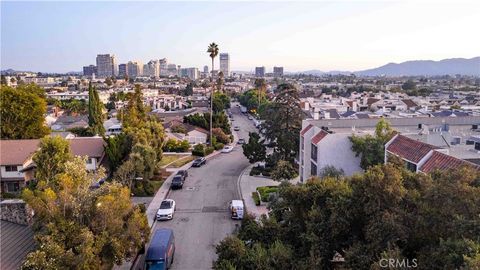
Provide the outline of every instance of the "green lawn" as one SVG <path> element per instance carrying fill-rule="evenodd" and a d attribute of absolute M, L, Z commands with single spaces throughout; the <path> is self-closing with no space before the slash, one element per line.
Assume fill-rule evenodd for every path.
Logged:
<path fill-rule="evenodd" d="M 196 158 L 196 156 L 188 156 L 186 157 L 178 160 L 168 166 L 168 168 L 177 168 L 182 166 L 190 162 Z"/>
<path fill-rule="evenodd" d="M 180 158 L 185 157 L 181 155 L 163 155 L 161 160 L 160 162 L 160 166 L 164 166 L 174 161 L 179 159 Z"/>
<path fill-rule="evenodd" d="M 162 185 L 164 181 L 162 180 L 160 181 L 150 181 L 150 182 L 153 186 L 155 191 L 154 194 L 155 194 Z"/>

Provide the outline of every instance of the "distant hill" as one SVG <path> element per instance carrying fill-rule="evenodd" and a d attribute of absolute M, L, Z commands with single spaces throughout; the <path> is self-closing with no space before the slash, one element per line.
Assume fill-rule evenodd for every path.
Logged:
<path fill-rule="evenodd" d="M 456 74 L 480 76 L 480 57 L 476 57 L 471 59 L 459 58 L 445 59 L 440 61 L 422 60 L 409 61 L 400 63 L 390 63 L 380 67 L 361 71 L 354 72 L 356 75 L 365 76 L 408 76 L 423 75 L 427 76 L 446 75 L 454 75 Z"/>

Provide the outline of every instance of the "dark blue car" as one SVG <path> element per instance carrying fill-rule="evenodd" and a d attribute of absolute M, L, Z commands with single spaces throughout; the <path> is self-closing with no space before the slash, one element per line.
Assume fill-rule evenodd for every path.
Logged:
<path fill-rule="evenodd" d="M 165 228 L 163 228 L 155 231 L 145 257 L 145 270 L 164 270 L 169 269 L 174 260 L 175 247 L 173 230 Z"/>

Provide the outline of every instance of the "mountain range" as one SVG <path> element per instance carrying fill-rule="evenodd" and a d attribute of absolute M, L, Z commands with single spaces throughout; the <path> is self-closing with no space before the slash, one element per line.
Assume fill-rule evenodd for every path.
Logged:
<path fill-rule="evenodd" d="M 445 59 L 440 61 L 424 60 L 420 60 L 408 61 L 400 63 L 390 63 L 376 68 L 352 72 L 348 71 L 333 71 L 325 72 L 318 70 L 309 70 L 297 73 L 312 75 L 320 75 L 329 74 L 333 75 L 342 74 L 354 74 L 358 76 L 423 76 L 421 75 L 429 76 L 452 75 L 458 74 L 463 75 L 480 76 L 480 57 L 469 58 L 471 59 L 459 58 Z"/>

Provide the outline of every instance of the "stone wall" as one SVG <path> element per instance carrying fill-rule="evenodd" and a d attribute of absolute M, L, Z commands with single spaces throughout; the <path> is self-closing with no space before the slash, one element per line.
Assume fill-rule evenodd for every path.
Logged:
<path fill-rule="evenodd" d="M 0 210 L 1 215 L 0 219 L 6 221 L 18 224 L 25 225 L 31 225 L 32 221 L 33 214 L 33 210 L 22 200 L 18 199 L 13 199 L 9 200 L 5 200 L 0 202 L 1 212 Z"/>

